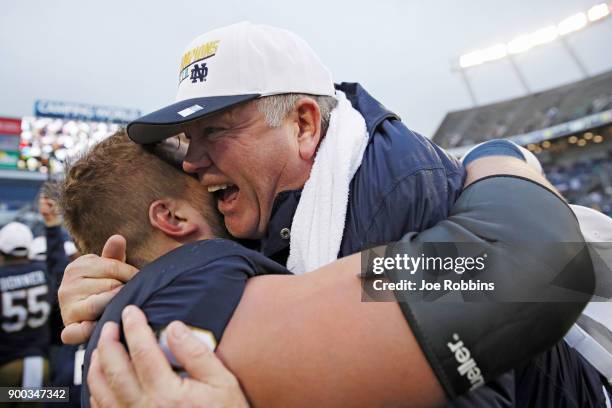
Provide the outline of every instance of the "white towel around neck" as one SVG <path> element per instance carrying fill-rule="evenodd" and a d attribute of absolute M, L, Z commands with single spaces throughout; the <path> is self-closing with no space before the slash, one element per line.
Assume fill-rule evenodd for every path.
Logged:
<path fill-rule="evenodd" d="M 344 230 L 349 194 L 349 185 L 355 173 L 361 164 L 364 152 L 368 142 L 368 134 L 364 118 L 351 104 L 342 92 L 336 91 L 337 106 L 331 113 L 330 121 L 327 132 L 318 149 L 309 178 L 305 184 L 292 222 L 290 240 L 290 252 L 286 267 L 294 273 L 301 274 L 314 270 L 337 259 Z"/>

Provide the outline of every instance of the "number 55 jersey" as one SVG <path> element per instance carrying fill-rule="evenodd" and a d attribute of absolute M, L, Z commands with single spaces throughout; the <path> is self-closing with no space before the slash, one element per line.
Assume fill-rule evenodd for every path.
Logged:
<path fill-rule="evenodd" d="M 48 318 L 51 310 L 50 299 L 50 287 L 45 265 L 39 261 L 31 263 L 0 265 L 0 367 L 12 361 L 31 356 L 44 356 L 49 343 L 49 331 Z"/>

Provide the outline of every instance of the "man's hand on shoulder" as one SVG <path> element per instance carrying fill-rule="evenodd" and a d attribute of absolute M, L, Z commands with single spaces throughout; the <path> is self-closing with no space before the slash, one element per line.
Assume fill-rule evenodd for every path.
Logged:
<path fill-rule="evenodd" d="M 126 243 L 125 239 L 117 234 L 108 239 L 100 256 L 89 254 L 79 257 L 66 268 L 58 293 L 58 297 L 63 321 L 65 326 L 61 335 L 63 342 L 67 344 L 80 344 L 86 342 L 90 337 L 95 325 L 95 321 L 102 313 L 106 306 L 125 283 L 131 279 L 139 270 L 125 263 Z"/>

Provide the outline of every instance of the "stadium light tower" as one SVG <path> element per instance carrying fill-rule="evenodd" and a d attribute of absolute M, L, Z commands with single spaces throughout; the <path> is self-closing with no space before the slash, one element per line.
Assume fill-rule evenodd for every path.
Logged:
<path fill-rule="evenodd" d="M 505 43 L 500 43 L 486 48 L 475 50 L 460 56 L 457 62 L 453 64 L 452 70 L 460 73 L 465 84 L 473 104 L 477 105 L 476 96 L 465 70 L 487 63 L 507 59 L 524 89 L 527 94 L 532 93 L 525 76 L 516 62 L 514 55 L 527 52 L 533 48 L 559 40 L 563 47 L 585 78 L 589 76 L 588 70 L 568 41 L 567 36 L 593 24 L 602 21 L 610 15 L 612 7 L 606 3 L 601 3 L 591 7 L 585 12 L 577 13 L 564 19 L 556 25 L 551 25 L 520 36 Z"/>

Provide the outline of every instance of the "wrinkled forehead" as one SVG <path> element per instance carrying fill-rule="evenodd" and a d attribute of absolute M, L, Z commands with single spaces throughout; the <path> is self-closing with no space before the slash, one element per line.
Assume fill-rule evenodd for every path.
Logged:
<path fill-rule="evenodd" d="M 259 112 L 256 108 L 256 101 L 247 101 L 213 114 L 187 123 L 182 128 L 184 134 L 189 134 L 189 132 L 207 127 L 214 127 L 218 126 L 229 127 L 253 118 L 253 114 L 258 116 Z"/>

